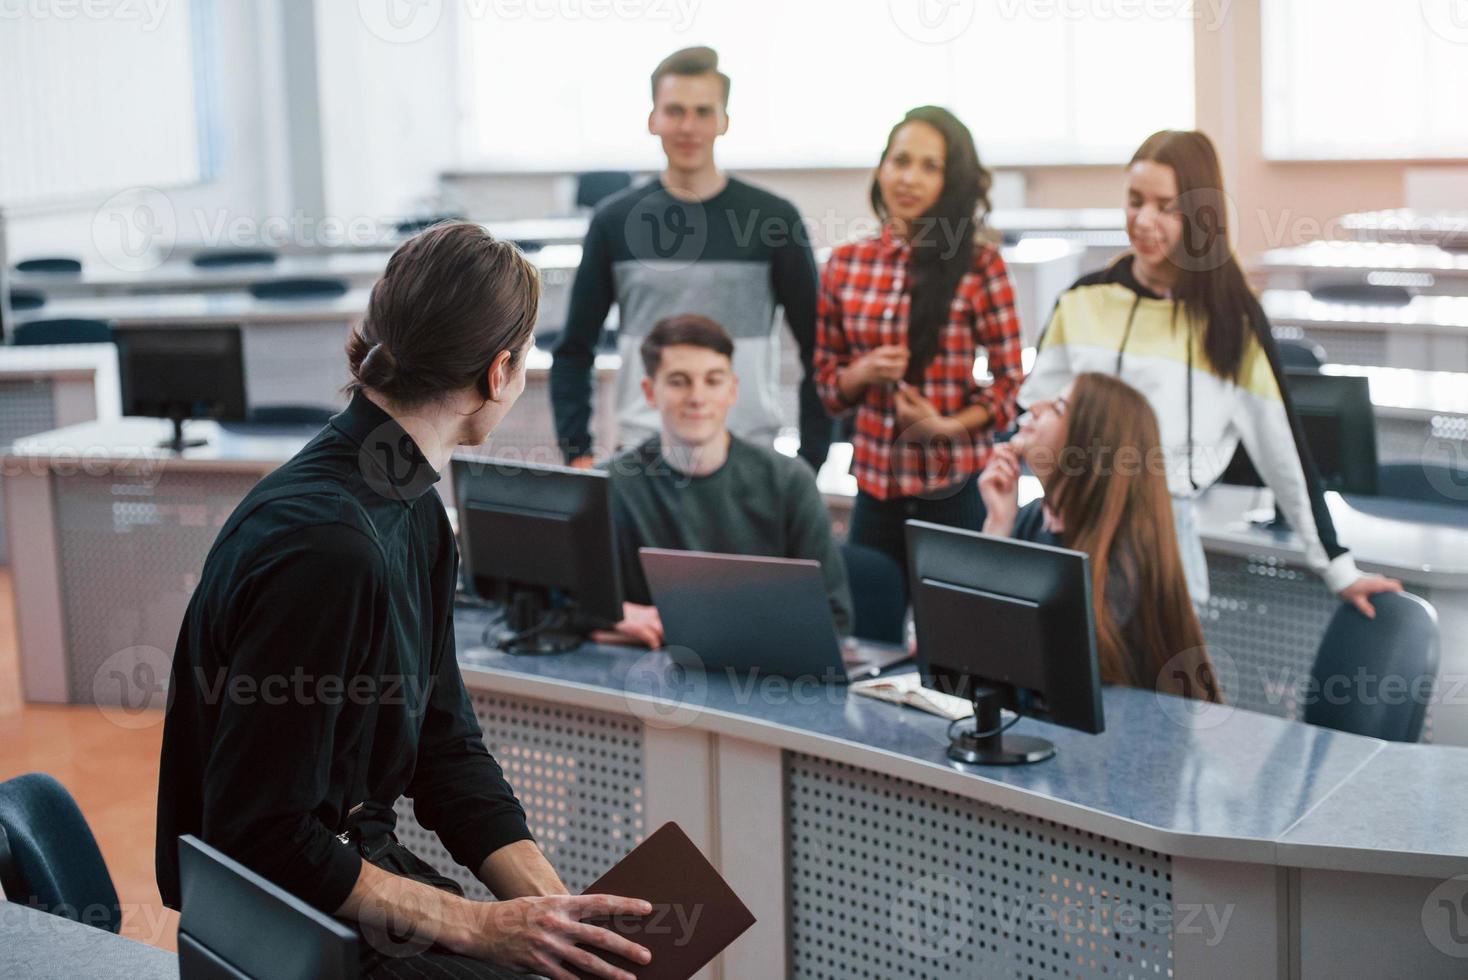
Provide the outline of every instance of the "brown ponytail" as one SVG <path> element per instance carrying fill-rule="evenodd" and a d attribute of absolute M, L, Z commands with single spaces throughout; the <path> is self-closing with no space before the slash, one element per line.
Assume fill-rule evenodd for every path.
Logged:
<path fill-rule="evenodd" d="M 369 387 L 402 407 L 413 407 L 473 386 L 482 398 L 489 399 L 487 372 L 500 352 L 511 351 L 513 368 L 532 338 L 539 304 L 540 284 L 537 271 L 513 244 L 492 238 L 481 226 L 466 222 L 444 222 L 417 235 L 395 250 L 381 279 L 374 286 L 364 320 L 350 336 L 346 349 L 352 379 L 348 391 Z"/>

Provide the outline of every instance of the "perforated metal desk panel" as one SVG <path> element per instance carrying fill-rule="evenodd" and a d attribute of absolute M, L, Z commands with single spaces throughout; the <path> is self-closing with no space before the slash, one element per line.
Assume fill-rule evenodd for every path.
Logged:
<path fill-rule="evenodd" d="M 1405 909 L 1415 918 L 1445 878 L 1468 871 L 1468 838 L 1454 830 L 1468 795 L 1468 750 L 1438 746 L 1398 747 L 1242 710 L 1198 715 L 1178 699 L 1124 688 L 1105 691 L 1106 733 L 1094 737 L 1027 720 L 1015 730 L 1053 739 L 1057 757 L 1032 767 L 971 769 L 947 762 L 944 720 L 847 694 L 841 686 L 758 684 L 671 670 L 665 655 L 598 647 L 556 657 L 511 657 L 479 646 L 484 613 L 465 609 L 456 620 L 461 663 L 492 751 L 524 794 L 533 829 L 575 890 L 667 819 L 677 819 L 722 869 L 761 921 L 722 958 L 720 977 L 1324 977 L 1337 967 L 1364 934 L 1388 947 L 1408 976 L 1458 976 L 1459 963 L 1418 932 L 1395 929 Z M 405 800 L 401 834 L 440 866 L 450 863 L 438 844 L 415 824 Z M 1356 903 L 1345 918 L 1324 919 L 1309 902 L 1345 893 Z M 1386 751 L 1408 753 L 1417 766 L 1372 765 Z M 1329 805 L 1353 816 L 1343 823 L 1311 819 Z M 1322 897 L 1316 875 L 1331 875 L 1333 890 Z M 1417 782 L 1427 771 L 1434 779 L 1430 795 Z M 1397 820 L 1410 798 L 1414 819 Z"/>

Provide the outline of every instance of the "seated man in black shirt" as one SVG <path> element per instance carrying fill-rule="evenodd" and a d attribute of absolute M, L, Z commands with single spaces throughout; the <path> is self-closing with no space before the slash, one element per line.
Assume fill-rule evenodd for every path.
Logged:
<path fill-rule="evenodd" d="M 533 839 L 523 809 L 485 745 L 456 660 L 452 615 L 458 556 L 443 504 L 433 486 L 456 445 L 483 443 L 520 395 L 539 297 L 537 273 L 518 251 L 468 223 L 435 226 L 397 249 L 372 294 L 365 320 L 349 340 L 353 400 L 302 451 L 252 489 L 222 529 L 205 562 L 177 641 L 162 748 L 156 847 L 157 880 L 165 905 L 179 908 L 178 837 L 193 834 L 322 910 L 360 924 L 364 977 L 504 977 L 519 969 L 564 979 L 571 964 L 599 977 L 632 979 L 596 955 L 602 949 L 645 964 L 647 950 L 580 920 L 610 914 L 646 914 L 647 903 L 608 896 L 572 897 Z M 415 814 L 501 901 L 469 901 L 457 885 L 396 842 L 394 803 L 410 796 Z"/>
<path fill-rule="evenodd" d="M 641 547 L 817 560 L 821 562 L 837 629 L 845 634 L 851 624 L 851 599 L 844 563 L 832 533 L 829 516 L 810 469 L 799 461 L 731 435 L 725 421 L 739 394 L 733 367 L 734 344 L 722 327 L 707 317 L 687 313 L 659 320 L 641 345 L 644 398 L 661 416 L 661 434 L 614 458 L 609 465 L 613 489 L 614 522 L 628 619 L 619 628 L 632 639 L 657 647 L 663 639 L 639 557 Z"/>

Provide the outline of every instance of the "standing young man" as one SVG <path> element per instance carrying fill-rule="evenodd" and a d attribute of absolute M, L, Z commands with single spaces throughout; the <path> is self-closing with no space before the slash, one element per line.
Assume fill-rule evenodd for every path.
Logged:
<path fill-rule="evenodd" d="M 636 363 L 639 346 L 653 324 L 666 315 L 693 311 L 723 324 L 736 342 L 735 369 L 744 380 L 742 394 L 730 417 L 730 429 L 742 437 L 768 446 L 781 427 L 777 307 L 783 307 L 806 372 L 800 388 L 801 456 L 816 469 L 825 460 L 833 428 L 815 388 L 811 366 L 815 339 L 816 271 L 809 238 L 792 203 L 721 172 L 714 161 L 714 142 L 728 130 L 729 77 L 718 70 L 717 52 L 703 46 L 674 52 L 652 74 L 653 105 L 648 132 L 660 138 L 667 165 L 658 178 L 617 195 L 598 208 L 585 239 L 582 261 L 574 284 L 565 331 L 555 353 L 550 379 L 558 439 L 571 465 L 591 465 L 593 448 L 589 429 L 594 355 L 612 303 L 619 309 L 618 349 L 625 364 L 616 381 L 619 445 L 634 446 L 660 431 L 657 415 L 642 396 Z"/>
<path fill-rule="evenodd" d="M 833 536 L 829 515 L 811 472 L 799 462 L 731 434 L 726 423 L 742 387 L 734 369 L 735 345 L 720 325 L 701 315 L 685 314 L 659 320 L 643 342 L 640 352 L 645 374 L 640 386 L 646 403 L 660 420 L 660 432 L 610 461 L 614 520 L 624 594 L 628 601 L 625 622 L 618 628 L 623 637 L 656 647 L 662 642 L 661 628 L 640 561 L 641 547 L 814 560 L 821 562 L 835 626 L 848 633 L 852 622 L 852 603 L 844 562 Z"/>

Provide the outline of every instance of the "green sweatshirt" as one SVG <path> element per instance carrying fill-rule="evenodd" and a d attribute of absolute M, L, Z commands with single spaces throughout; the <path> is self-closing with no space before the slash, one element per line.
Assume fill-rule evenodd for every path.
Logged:
<path fill-rule="evenodd" d="M 651 604 L 650 592 L 637 554 L 641 547 L 816 560 L 822 565 L 837 630 L 845 635 L 851 628 L 851 597 L 843 560 L 833 536 L 829 516 L 808 465 L 732 436 L 728 459 L 719 470 L 705 476 L 691 476 L 678 470 L 663 458 L 659 436 L 610 460 L 614 517 L 624 596 L 629 602 Z"/>

